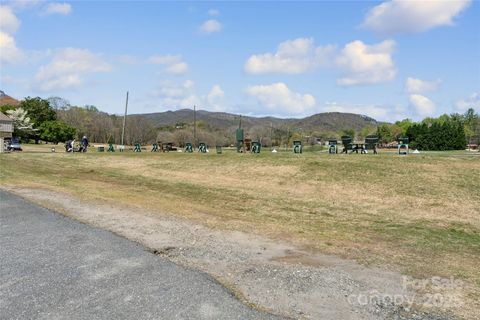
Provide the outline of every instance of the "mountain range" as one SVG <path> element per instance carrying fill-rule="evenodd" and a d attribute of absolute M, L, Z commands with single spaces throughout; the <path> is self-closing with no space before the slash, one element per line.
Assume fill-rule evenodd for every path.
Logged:
<path fill-rule="evenodd" d="M 331 112 L 315 114 L 301 119 L 292 118 L 260 117 L 247 116 L 221 112 L 212 112 L 200 110 L 196 112 L 196 118 L 197 122 L 202 122 L 211 128 L 222 130 L 239 127 L 240 120 L 243 128 L 249 128 L 259 126 L 261 127 L 290 128 L 307 132 L 319 131 L 322 132 L 335 132 L 352 129 L 358 131 L 367 126 L 372 127 L 378 126 L 379 122 L 368 116 L 350 113 Z M 191 124 L 194 120 L 194 111 L 190 109 L 183 109 L 175 111 L 169 111 L 156 113 L 140 114 L 132 115 L 132 117 L 151 121 L 156 127 L 179 126 L 186 124 Z"/>
<path fill-rule="evenodd" d="M 222 112 L 212 112 L 199 109 L 196 113 L 197 124 L 201 124 L 210 131 L 231 131 L 238 127 L 241 121 L 242 127 L 247 129 L 255 127 L 284 129 L 297 131 L 310 132 L 339 132 L 345 130 L 353 130 L 357 133 L 365 127 L 376 127 L 380 123 L 368 116 L 350 113 L 333 112 L 321 113 L 316 114 L 303 118 L 256 117 Z M 181 110 L 153 113 L 139 114 L 132 114 L 128 116 L 141 121 L 146 120 L 158 128 L 166 127 L 175 128 L 193 124 L 194 118 L 194 111 L 191 109 L 179 109 Z M 21 102 L 0 91 L 0 105 L 12 105 L 17 106 Z"/>

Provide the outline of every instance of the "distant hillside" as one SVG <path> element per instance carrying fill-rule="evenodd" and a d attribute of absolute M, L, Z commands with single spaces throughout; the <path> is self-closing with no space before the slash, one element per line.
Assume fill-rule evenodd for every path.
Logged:
<path fill-rule="evenodd" d="M 327 113 L 320 113 L 301 119 L 294 121 L 295 126 L 308 130 L 333 131 L 352 129 L 358 131 L 367 126 L 377 126 L 379 123 L 374 119 L 367 116 L 350 113 L 329 112 Z"/>
<path fill-rule="evenodd" d="M 165 126 L 174 125 L 178 123 L 193 123 L 193 110 L 189 109 L 182 109 L 175 111 L 170 111 L 159 113 L 142 114 L 132 115 L 135 116 L 144 118 L 151 121 L 158 126 Z M 196 115 L 197 121 L 201 121 L 212 127 L 219 129 L 224 129 L 233 126 L 238 126 L 240 117 L 239 115 L 220 112 L 211 112 L 202 110 L 198 110 Z M 242 126 L 247 127 L 258 125 L 266 125 L 270 126 L 270 122 L 277 124 L 283 124 L 292 120 L 286 119 L 282 119 L 270 117 L 259 118 L 255 117 L 242 116 Z"/>
<path fill-rule="evenodd" d="M 0 89 L 0 106 L 9 105 L 14 106 L 18 106 L 20 103 L 21 102 L 5 94 L 3 90 L 2 92 Z"/>
<path fill-rule="evenodd" d="M 366 126 L 377 126 L 378 122 L 374 119 L 363 115 L 348 113 L 332 112 L 316 114 L 302 119 L 284 119 L 272 117 L 258 117 L 242 116 L 242 126 L 247 129 L 255 126 L 266 127 L 272 126 L 276 128 L 285 127 L 290 127 L 293 129 L 300 129 L 305 132 L 310 131 L 337 132 L 343 130 L 351 129 L 359 131 Z M 131 115 L 134 117 L 142 118 L 151 121 L 157 127 L 172 126 L 183 123 L 189 124 L 193 123 L 193 110 L 189 109 L 181 109 L 181 110 L 156 113 Z M 213 129 L 222 130 L 227 130 L 233 127 L 238 127 L 240 116 L 233 114 L 200 110 L 197 113 L 197 121 L 204 123 Z"/>

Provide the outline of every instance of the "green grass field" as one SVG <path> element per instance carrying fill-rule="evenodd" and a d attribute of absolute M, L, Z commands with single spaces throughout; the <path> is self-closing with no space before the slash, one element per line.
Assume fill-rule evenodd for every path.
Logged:
<path fill-rule="evenodd" d="M 3 185 L 45 188 L 68 193 L 92 201 L 109 201 L 185 217 L 215 228 L 244 230 L 294 242 L 308 249 L 355 259 L 363 264 L 387 267 L 418 278 L 437 276 L 461 278 L 473 286 L 473 299 L 478 301 L 480 286 L 480 156 L 465 152 L 430 153 L 404 156 L 388 153 L 360 155 L 330 155 L 318 152 L 309 152 L 299 155 L 288 152 L 271 153 L 265 150 L 260 155 L 238 154 L 229 150 L 220 155 L 215 154 L 153 153 L 99 153 L 92 149 L 86 154 L 49 153 L 49 146 L 27 146 L 25 152 L 0 155 L 0 180 Z"/>

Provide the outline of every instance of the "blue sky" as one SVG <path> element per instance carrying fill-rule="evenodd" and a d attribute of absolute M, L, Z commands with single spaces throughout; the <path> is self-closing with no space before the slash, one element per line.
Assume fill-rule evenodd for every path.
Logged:
<path fill-rule="evenodd" d="M 129 113 L 146 113 L 194 107 L 212 111 L 222 111 L 262 116 L 301 117 L 320 112 L 337 111 L 360 113 L 385 121 L 394 121 L 408 117 L 416 120 L 445 113 L 463 112 L 468 106 L 480 111 L 480 3 L 468 0 L 448 1 L 346 1 L 272 2 L 240 1 L 236 2 L 84 1 L 60 2 L 32 1 L 2 1 L 0 9 L 0 37 L 1 89 L 15 98 L 61 96 L 75 105 L 91 104 L 108 113 L 122 113 L 126 90 L 130 92 Z"/>

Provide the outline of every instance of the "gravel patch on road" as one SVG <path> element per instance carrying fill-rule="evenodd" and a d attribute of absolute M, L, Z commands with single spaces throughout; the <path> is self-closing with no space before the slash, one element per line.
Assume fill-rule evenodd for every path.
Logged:
<path fill-rule="evenodd" d="M 7 190 L 39 204 L 91 225 L 105 229 L 140 243 L 149 248 L 151 252 L 165 257 L 178 264 L 203 271 L 213 276 L 236 294 L 239 299 L 248 304 L 272 313 L 293 318 L 318 319 L 454 319 L 453 315 L 434 309 L 419 311 L 417 307 L 412 308 L 411 301 L 417 304 L 425 298 L 405 286 L 406 278 L 400 274 L 378 268 L 368 268 L 360 265 L 353 261 L 316 253 L 307 252 L 293 245 L 242 232 L 214 230 L 187 220 L 160 213 L 121 207 L 112 204 L 88 203 L 81 202 L 77 198 L 47 190 L 25 188 L 3 187 Z"/>

